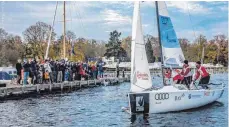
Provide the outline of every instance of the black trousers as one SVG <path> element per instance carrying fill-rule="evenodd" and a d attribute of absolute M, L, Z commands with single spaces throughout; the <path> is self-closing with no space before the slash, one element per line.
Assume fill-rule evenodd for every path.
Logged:
<path fill-rule="evenodd" d="M 119 71 L 117 71 L 117 73 L 116 77 L 119 77 Z"/>
<path fill-rule="evenodd" d="M 210 80 L 210 76 L 207 76 L 201 79 L 199 84 L 208 84 Z"/>
<path fill-rule="evenodd" d="M 192 78 L 192 76 L 187 76 L 189 77 L 184 77 L 184 80 L 183 78 L 182 84 L 186 84 L 187 85 L 191 84 Z"/>
<path fill-rule="evenodd" d="M 186 88 L 190 88 L 189 84 L 190 85 L 192 80 L 192 76 L 187 76 L 189 77 L 184 77 L 183 81 L 182 79 L 182 84 L 184 84 L 188 87 Z"/>

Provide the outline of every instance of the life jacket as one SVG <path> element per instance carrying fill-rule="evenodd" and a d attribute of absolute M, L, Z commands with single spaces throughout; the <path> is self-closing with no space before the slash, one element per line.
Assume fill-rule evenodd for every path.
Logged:
<path fill-rule="evenodd" d="M 180 70 L 176 69 L 175 70 L 173 73 L 173 81 L 179 80 L 183 80 L 184 78 L 179 74 L 180 72 Z"/>
<path fill-rule="evenodd" d="M 179 80 L 183 80 L 184 78 L 180 75 L 179 74 L 177 75 L 174 77 L 173 76 L 173 81 Z"/>
<path fill-rule="evenodd" d="M 171 71 L 169 71 L 165 73 L 165 77 L 167 78 L 171 78 Z"/>
<path fill-rule="evenodd" d="M 185 67 L 183 67 L 182 72 L 182 76 L 183 74 L 185 78 L 186 77 L 192 76 L 191 70 L 189 66 Z M 189 68 L 189 72 L 185 72 L 188 70 Z"/>
<path fill-rule="evenodd" d="M 206 71 L 205 67 L 201 66 L 199 66 L 201 67 L 197 70 L 200 74 L 202 78 L 206 77 L 210 74 Z"/>

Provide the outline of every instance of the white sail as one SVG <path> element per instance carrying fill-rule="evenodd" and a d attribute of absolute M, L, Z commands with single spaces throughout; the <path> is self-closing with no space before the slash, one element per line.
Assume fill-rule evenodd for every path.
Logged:
<path fill-rule="evenodd" d="M 141 22 L 140 9 L 140 2 L 138 1 L 136 1 L 134 7 L 133 21 L 132 28 L 132 38 L 131 57 L 131 92 L 136 92 L 143 91 L 152 87 L 152 82 L 150 74 L 148 62 L 146 54 L 144 38 L 143 37 L 142 26 Z"/>
<path fill-rule="evenodd" d="M 159 19 L 159 23 L 161 42 L 162 52 L 164 64 L 165 67 L 181 67 L 184 60 L 185 60 L 180 44 L 178 40 L 171 20 L 169 16 L 166 4 L 164 1 L 158 1 L 158 7 L 159 13 L 158 17 Z"/>

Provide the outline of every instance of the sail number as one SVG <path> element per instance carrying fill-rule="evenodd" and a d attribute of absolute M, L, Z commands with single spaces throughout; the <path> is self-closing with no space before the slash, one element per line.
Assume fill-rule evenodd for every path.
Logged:
<path fill-rule="evenodd" d="M 156 94 L 155 95 L 155 100 L 165 100 L 169 99 L 169 94 L 167 93 L 158 93 Z"/>

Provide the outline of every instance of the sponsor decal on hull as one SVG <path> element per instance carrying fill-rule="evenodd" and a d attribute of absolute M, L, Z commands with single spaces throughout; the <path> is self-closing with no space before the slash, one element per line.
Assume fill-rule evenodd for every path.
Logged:
<path fill-rule="evenodd" d="M 210 92 L 208 91 L 206 92 L 204 92 L 204 96 L 209 96 L 210 94 Z"/>
<path fill-rule="evenodd" d="M 155 96 L 155 100 L 165 100 L 169 99 L 169 93 L 156 93 Z"/>
<path fill-rule="evenodd" d="M 189 94 L 188 98 L 191 99 L 201 98 L 201 95 L 195 95 Z"/>
<path fill-rule="evenodd" d="M 149 113 L 149 93 L 139 93 L 137 94 L 129 94 L 130 104 L 131 112 L 134 113 Z"/>
<path fill-rule="evenodd" d="M 143 96 L 140 96 L 136 97 L 136 111 L 144 111 L 144 100 Z"/>
<path fill-rule="evenodd" d="M 157 102 L 154 104 L 158 104 L 158 105 L 162 103 L 163 102 Z"/>
<path fill-rule="evenodd" d="M 175 101 L 180 101 L 184 96 L 185 98 L 185 96 L 184 92 L 183 94 L 179 96 L 175 96 Z"/>

